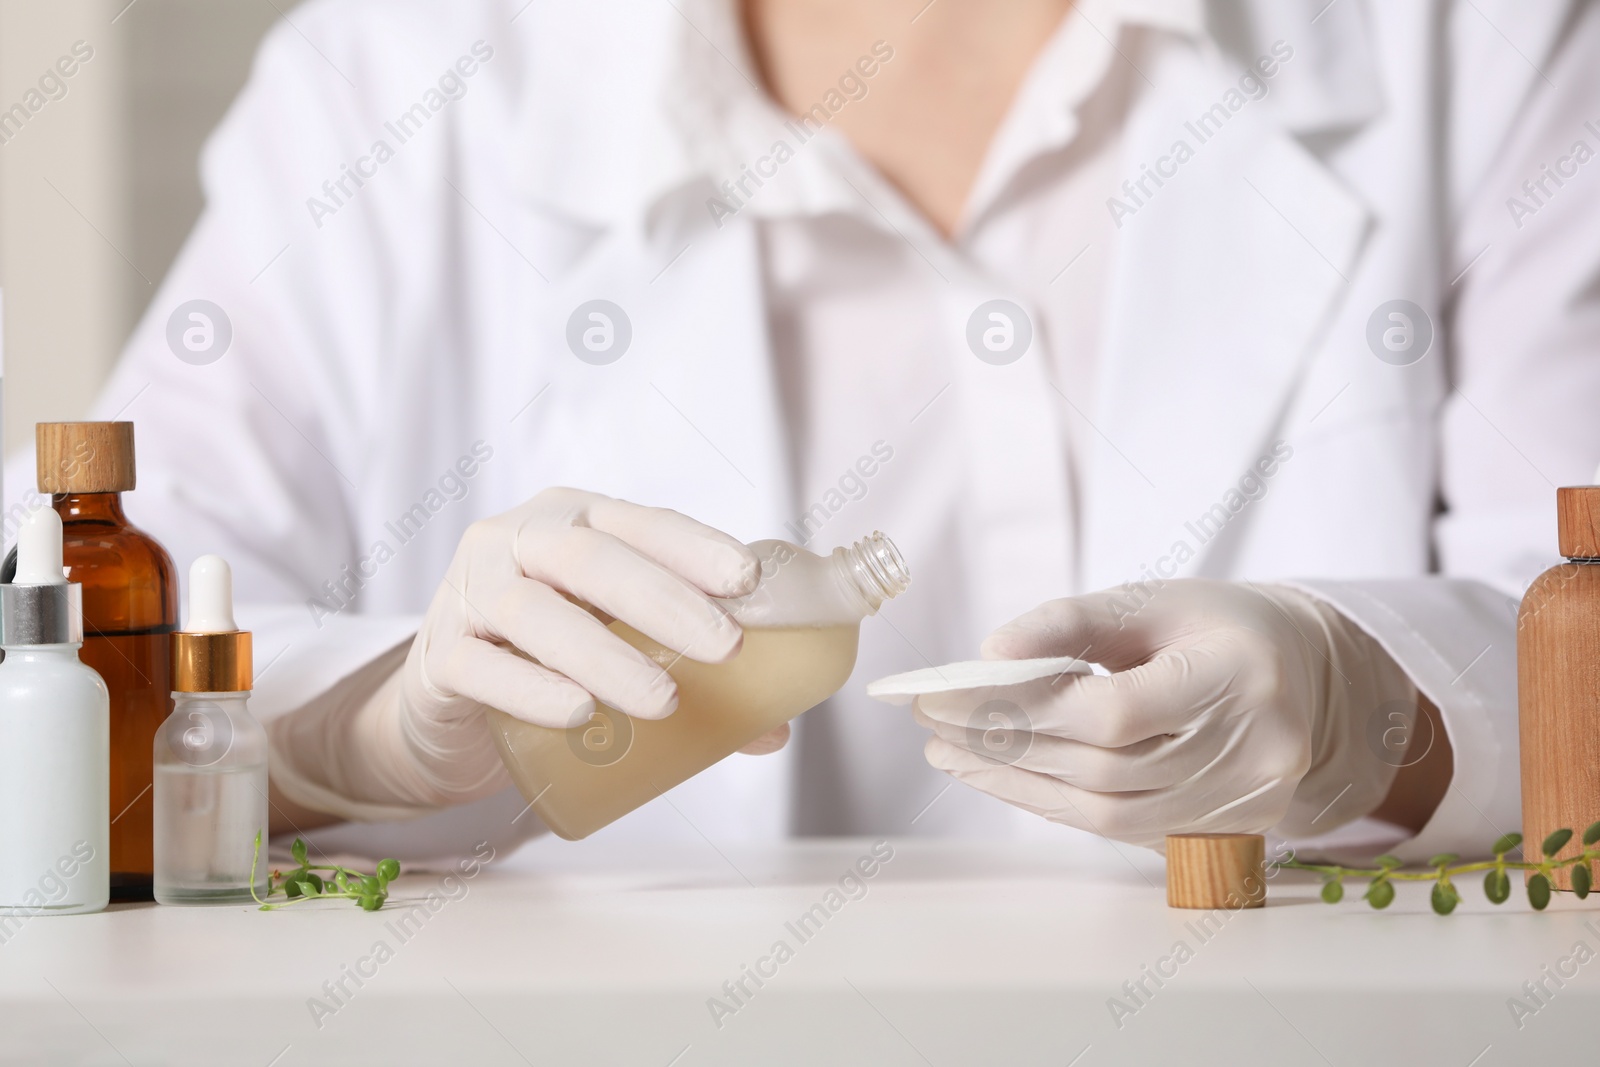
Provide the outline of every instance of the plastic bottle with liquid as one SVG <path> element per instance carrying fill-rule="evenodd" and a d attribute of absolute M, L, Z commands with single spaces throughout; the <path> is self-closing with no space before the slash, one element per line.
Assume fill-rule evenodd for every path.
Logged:
<path fill-rule="evenodd" d="M 19 530 L 15 579 L 0 585 L 0 644 L 6 655 L 0 666 L 0 915 L 70 914 L 100 911 L 110 897 L 109 824 L 107 789 L 109 761 L 109 698 L 105 682 L 78 657 L 82 641 L 82 588 L 63 579 L 61 519 L 53 510 L 41 508 L 28 515 Z"/>
<path fill-rule="evenodd" d="M 172 637 L 174 710 L 154 737 L 154 898 L 163 905 L 247 903 L 267 890 L 268 751 L 266 731 L 248 710 L 248 700 L 253 682 L 251 633 L 238 630 L 233 618 L 231 569 L 220 556 L 197 558 L 190 571 L 188 622 Z M 259 863 L 255 846 L 259 834 Z"/>
<path fill-rule="evenodd" d="M 565 730 L 532 725 L 492 708 L 489 712 L 490 731 L 511 776 L 534 812 L 558 837 L 581 839 L 653 799 L 823 701 L 844 685 L 855 666 L 860 622 L 909 586 L 910 572 L 895 545 L 879 532 L 823 558 L 782 540 L 751 544 L 762 563 L 758 587 L 747 596 L 720 601 L 745 631 L 741 650 L 721 665 L 697 662 L 658 644 L 620 621 L 609 624 L 614 633 L 662 666 L 678 685 L 678 706 L 672 714 L 661 720 L 636 719 L 600 704 L 588 723 Z"/>

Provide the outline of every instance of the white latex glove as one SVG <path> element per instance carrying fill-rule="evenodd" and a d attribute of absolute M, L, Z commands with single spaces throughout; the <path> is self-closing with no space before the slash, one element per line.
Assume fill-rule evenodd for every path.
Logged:
<path fill-rule="evenodd" d="M 760 577 L 757 555 L 731 537 L 670 510 L 645 507 L 582 491 L 561 488 L 545 490 L 526 504 L 468 528 L 402 666 L 360 701 L 303 709 L 273 724 L 273 777 L 286 796 L 304 806 L 354 819 L 397 818 L 490 795 L 510 782 L 484 723 L 487 706 L 532 723 L 561 729 L 588 721 L 597 700 L 637 718 L 662 719 L 677 707 L 677 686 L 665 670 L 606 628 L 614 618 L 690 659 L 719 663 L 738 653 L 743 635 L 740 626 L 712 598 L 748 594 Z M 749 751 L 770 751 L 781 746 L 787 730 L 763 737 Z M 581 600 L 605 616 L 601 619 L 573 601 Z"/>
<path fill-rule="evenodd" d="M 1370 723 L 1418 696 L 1412 682 L 1380 646 L 1331 607 L 1287 586 L 1173 579 L 1140 595 L 1110 591 L 1049 602 L 993 632 L 982 646 L 985 659 L 1077 655 L 1113 670 L 1110 676 L 1068 675 L 1013 686 L 921 696 L 913 704 L 917 721 L 935 730 L 925 749 L 930 764 L 987 793 L 1058 822 L 1122 841 L 1159 848 L 1168 833 L 1279 831 L 1289 837 L 1311 837 L 1368 813 L 1386 797 L 1401 760 L 1368 743 Z"/>

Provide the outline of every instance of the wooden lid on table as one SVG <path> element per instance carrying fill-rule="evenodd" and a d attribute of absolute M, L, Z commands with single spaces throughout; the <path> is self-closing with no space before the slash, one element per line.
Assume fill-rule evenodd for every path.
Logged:
<path fill-rule="evenodd" d="M 93 493 L 129 491 L 135 489 L 134 423 L 125 422 L 74 422 L 40 423 L 36 426 L 36 465 L 39 492 L 49 494 Z"/>
<path fill-rule="evenodd" d="M 1201 833 L 1168 835 L 1166 839 L 1167 876 L 1167 902 L 1169 907 L 1195 909 L 1236 909 L 1263 907 L 1266 895 L 1264 837 L 1256 834 Z"/>
<path fill-rule="evenodd" d="M 1600 486 L 1561 487 L 1557 491 L 1558 534 L 1560 555 L 1569 558 L 1600 559 Z"/>

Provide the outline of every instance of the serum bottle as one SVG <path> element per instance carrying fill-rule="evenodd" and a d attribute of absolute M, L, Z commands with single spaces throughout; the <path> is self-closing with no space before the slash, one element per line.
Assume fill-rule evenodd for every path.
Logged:
<path fill-rule="evenodd" d="M 253 675 L 251 634 L 238 629 L 233 619 L 231 569 L 221 557 L 213 555 L 197 559 L 190 570 L 188 624 L 172 636 L 173 712 L 157 731 L 154 743 L 154 897 L 161 904 L 245 904 L 252 900 L 252 867 L 258 833 L 263 853 L 255 872 L 254 891 L 264 895 L 267 888 L 266 840 L 268 817 L 268 750 L 265 730 L 247 709 Z"/>
<path fill-rule="evenodd" d="M 6 654 L 0 666 L 0 913 L 12 915 L 69 914 L 100 911 L 108 904 L 110 888 L 108 789 L 109 765 L 109 694 L 100 676 L 78 659 L 82 638 L 82 586 L 64 580 L 62 522 L 54 510 L 40 509 L 27 516 L 19 532 L 15 580 L 0 585 L 0 646 Z"/>
<path fill-rule="evenodd" d="M 159 543 L 127 521 L 120 494 L 135 488 L 134 425 L 130 422 L 39 423 L 36 428 L 38 486 L 51 500 L 63 523 L 65 560 L 70 580 L 82 586 L 85 638 L 80 658 L 103 677 L 111 694 L 111 764 L 108 805 L 111 821 L 110 863 L 113 900 L 151 900 L 152 844 L 152 738 L 171 710 L 170 634 L 178 624 L 178 582 L 173 560 Z"/>

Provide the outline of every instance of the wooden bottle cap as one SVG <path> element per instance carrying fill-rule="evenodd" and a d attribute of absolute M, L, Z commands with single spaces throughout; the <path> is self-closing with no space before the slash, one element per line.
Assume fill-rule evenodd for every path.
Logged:
<path fill-rule="evenodd" d="M 39 492 L 47 494 L 117 492 L 135 489 L 134 423 L 125 422 L 79 422 L 39 423 L 36 427 L 36 466 Z"/>
<path fill-rule="evenodd" d="M 1168 835 L 1166 839 L 1167 876 L 1167 902 L 1169 907 L 1194 909 L 1253 908 L 1264 906 L 1266 891 L 1264 863 L 1265 852 L 1263 835 L 1250 834 L 1199 833 L 1195 834 Z"/>
<path fill-rule="evenodd" d="M 1560 555 L 1570 559 L 1600 559 L 1600 486 L 1561 487 L 1557 491 L 1558 537 Z"/>

